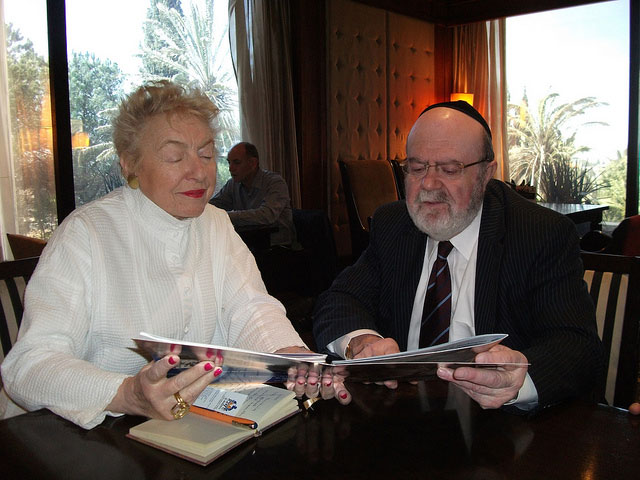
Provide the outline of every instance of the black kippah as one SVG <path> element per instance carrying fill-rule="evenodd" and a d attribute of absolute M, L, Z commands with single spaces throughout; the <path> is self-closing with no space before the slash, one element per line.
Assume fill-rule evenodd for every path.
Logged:
<path fill-rule="evenodd" d="M 475 120 L 482 125 L 490 138 L 493 138 L 489 127 L 487 123 L 480 113 L 468 103 L 462 100 L 452 101 L 433 104 L 426 108 L 421 112 L 420 116 L 430 110 L 437 108 L 450 108 L 459 111 Z"/>

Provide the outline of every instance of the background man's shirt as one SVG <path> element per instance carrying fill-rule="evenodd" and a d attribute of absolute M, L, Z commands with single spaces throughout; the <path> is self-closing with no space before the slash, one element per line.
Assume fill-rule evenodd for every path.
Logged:
<path fill-rule="evenodd" d="M 257 225 L 266 225 L 277 224 L 279 230 L 271 234 L 271 245 L 291 245 L 295 238 L 295 234 L 290 197 L 287 185 L 283 178 L 275 172 L 259 169 L 253 181 L 251 187 L 247 188 L 241 183 L 230 179 L 218 193 L 211 199 L 210 203 L 227 211 L 234 226 Z"/>

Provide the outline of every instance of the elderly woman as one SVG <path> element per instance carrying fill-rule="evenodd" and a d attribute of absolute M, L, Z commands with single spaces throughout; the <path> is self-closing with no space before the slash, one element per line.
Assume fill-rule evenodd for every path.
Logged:
<path fill-rule="evenodd" d="M 292 352 L 307 349 L 290 323 L 281 304 L 268 295 L 251 254 L 235 232 L 226 213 L 208 204 L 215 187 L 216 169 L 213 122 L 218 110 L 206 96 L 165 81 L 144 85 L 124 101 L 114 122 L 114 142 L 127 185 L 75 210 L 54 232 L 27 287 L 23 322 L 18 340 L 2 364 L 3 397 L 0 401 L 0 412 L 5 417 L 44 407 L 87 429 L 102 423 L 106 415 L 131 414 L 172 420 L 183 401 L 190 404 L 223 370 L 215 361 L 204 361 L 169 379 L 166 374 L 180 358 L 172 354 L 150 364 L 135 351 L 133 339 L 142 331 L 189 341 L 218 344 L 266 352 Z M 309 373 L 307 381 L 301 368 L 287 383 L 299 395 L 333 397 L 337 390 L 338 401 L 345 404 L 351 399 L 342 384 L 328 374 Z"/>

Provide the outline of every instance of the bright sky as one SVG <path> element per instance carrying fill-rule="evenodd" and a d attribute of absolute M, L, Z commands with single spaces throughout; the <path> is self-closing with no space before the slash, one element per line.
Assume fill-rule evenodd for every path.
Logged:
<path fill-rule="evenodd" d="M 629 0 L 616 0 L 596 4 L 510 18 L 507 22 L 507 77 L 512 102 L 519 102 L 525 87 L 531 106 L 549 92 L 559 93 L 561 103 L 570 102 L 586 96 L 595 96 L 598 100 L 610 104 L 593 111 L 591 118 L 581 117 L 581 121 L 600 120 L 609 123 L 608 127 L 595 126 L 583 128 L 577 143 L 593 147 L 587 157 L 596 160 L 615 158 L 617 150 L 625 150 L 627 142 L 628 116 Z M 70 51 L 93 52 L 99 57 L 117 62 L 122 70 L 131 75 L 130 81 L 136 84 L 139 61 L 135 56 L 142 39 L 141 23 L 146 14 L 148 0 L 67 0 L 68 47 Z M 46 56 L 46 0 L 4 0 L 6 22 L 13 22 L 25 36 L 31 39 L 39 53 Z M 221 2 L 221 8 L 226 11 L 226 2 Z"/>
<path fill-rule="evenodd" d="M 591 96 L 610 105 L 592 109 L 592 115 L 579 117 L 579 124 L 593 119 L 606 122 L 610 126 L 595 126 L 583 127 L 577 137 L 577 144 L 590 146 L 593 150 L 584 156 L 594 161 L 614 159 L 617 151 L 626 149 L 628 137 L 629 49 L 629 0 L 616 0 L 596 4 L 510 18 L 507 21 L 507 81 L 512 103 L 519 103 L 525 86 L 530 107 L 536 105 L 539 99 L 550 93 L 559 93 L 556 105 Z"/>

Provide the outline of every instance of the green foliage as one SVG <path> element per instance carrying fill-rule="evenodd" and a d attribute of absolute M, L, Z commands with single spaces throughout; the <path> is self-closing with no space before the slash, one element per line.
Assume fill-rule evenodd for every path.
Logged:
<path fill-rule="evenodd" d="M 572 128 L 572 123 L 576 117 L 581 116 L 588 110 L 605 104 L 597 101 L 592 97 L 585 97 L 573 102 L 556 105 L 558 94 L 552 93 L 541 99 L 535 111 L 531 111 L 526 101 L 522 105 L 510 104 L 508 111 L 509 139 L 509 158 L 512 177 L 518 183 L 523 181 L 540 189 L 543 200 L 554 201 L 545 196 L 562 197 L 573 195 L 572 203 L 580 203 L 599 188 L 595 185 L 592 170 L 586 167 L 571 167 L 579 162 L 576 156 L 580 153 L 588 151 L 588 147 L 575 145 L 576 130 Z M 559 184 L 556 189 L 551 185 L 554 175 L 563 175 L 557 181 L 573 181 L 579 183 L 573 186 Z M 604 122 L 585 122 L 581 126 L 597 124 L 604 125 Z"/>
<path fill-rule="evenodd" d="M 22 187 L 17 189 L 16 194 L 17 209 L 21 213 L 18 217 L 18 232 L 45 239 L 49 237 L 57 225 L 57 217 L 53 165 L 51 152 L 45 149 L 23 152 L 20 161 L 23 171 L 28 173 L 23 177 Z"/>
<path fill-rule="evenodd" d="M 558 157 L 552 162 L 543 163 L 539 189 L 540 196 L 547 202 L 554 203 L 597 203 L 595 195 L 599 190 L 607 186 L 602 183 L 596 183 L 597 178 L 592 168 L 581 161 L 574 161 L 568 157 Z"/>
<path fill-rule="evenodd" d="M 69 85 L 71 118 L 82 120 L 83 131 L 88 133 L 92 144 L 100 143 L 111 140 L 99 134 L 99 128 L 105 125 L 105 120 L 101 114 L 103 110 L 115 107 L 118 103 L 123 94 L 123 85 L 124 77 L 118 65 L 108 60 L 101 60 L 92 53 L 81 53 L 73 52 L 71 61 L 69 65 Z"/>
<path fill-rule="evenodd" d="M 180 0 L 151 0 L 150 5 L 147 10 L 147 20 L 143 25 L 144 38 L 143 40 L 142 49 L 146 51 L 161 51 L 167 48 L 169 44 L 156 34 L 156 26 L 161 24 L 161 15 L 158 9 L 158 5 L 162 5 L 168 9 L 174 9 L 179 15 L 183 15 L 183 13 Z M 146 77 L 159 78 L 173 78 L 179 73 L 178 70 L 168 65 L 162 61 L 158 61 L 150 55 L 141 55 L 142 65 L 141 73 Z M 177 57 L 173 57 L 172 60 L 177 62 Z"/>
<path fill-rule="evenodd" d="M 91 142 L 88 148 L 77 148 L 73 150 L 75 198 L 76 205 L 81 205 L 102 196 L 123 184 L 118 163 L 118 158 L 113 147 L 111 120 L 123 95 L 124 76 L 116 63 L 96 58 L 94 54 L 74 52 L 69 67 L 70 99 L 71 117 L 82 121 L 83 131 L 88 132 Z"/>
<path fill-rule="evenodd" d="M 228 28 L 221 30 L 217 29 L 214 20 L 213 0 L 206 0 L 204 11 L 201 11 L 195 3 L 191 4 L 190 11 L 185 15 L 175 9 L 169 8 L 160 2 L 156 4 L 158 14 L 156 18 L 148 18 L 145 22 L 145 28 L 155 39 L 152 45 L 164 45 L 160 48 L 152 49 L 147 45 L 143 46 L 142 58 L 147 58 L 155 65 L 177 73 L 170 78 L 178 83 L 195 85 L 208 95 L 220 110 L 218 120 L 220 135 L 217 144 L 219 150 L 225 151 L 238 141 L 239 135 L 237 113 L 237 92 L 234 79 L 223 63 L 227 56 Z M 150 79 L 157 78 L 153 72 L 147 70 L 146 77 Z"/>
<path fill-rule="evenodd" d="M 227 159 L 226 155 L 218 157 L 217 166 L 218 166 L 217 171 L 216 183 L 215 192 L 216 193 L 224 186 L 231 177 L 229 170 Z"/>
<path fill-rule="evenodd" d="M 17 229 L 19 233 L 48 238 L 57 223 L 52 153 L 47 142 L 46 136 L 42 135 L 42 118 L 45 95 L 48 91 L 48 66 L 44 58 L 35 53 L 32 41 L 24 38 L 11 24 L 6 26 L 7 67 L 9 90 L 9 104 L 11 123 L 12 153 L 15 177 L 15 203 L 17 214 Z"/>
<path fill-rule="evenodd" d="M 42 111 L 42 103 L 48 80 L 48 67 L 45 59 L 37 54 L 34 49 L 33 44 L 30 40 L 24 38 L 10 23 L 6 28 L 7 60 L 7 66 L 9 82 L 9 96 L 13 138 L 19 138 L 18 132 L 22 130 L 36 130 L 40 128 Z"/>
<path fill-rule="evenodd" d="M 599 193 L 599 203 L 606 203 L 610 208 L 604 212 L 603 217 L 604 221 L 616 223 L 622 221 L 625 217 L 626 188 L 627 166 L 627 155 L 626 150 L 624 153 L 617 151 L 617 158 L 610 160 L 601 175 L 603 182 L 608 186 Z"/>

